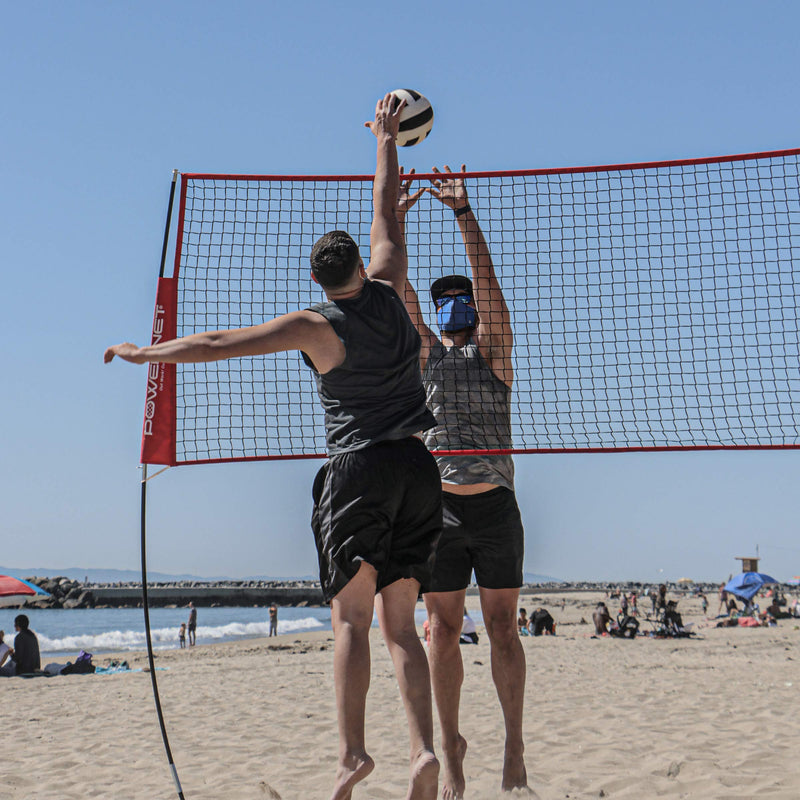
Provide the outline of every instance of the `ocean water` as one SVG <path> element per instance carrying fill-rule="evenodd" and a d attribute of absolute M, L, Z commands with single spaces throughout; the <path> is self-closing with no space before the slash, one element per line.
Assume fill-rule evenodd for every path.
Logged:
<path fill-rule="evenodd" d="M 0 609 L 0 628 L 6 632 L 6 642 L 13 645 L 14 629 L 13 620 L 17 614 L 24 613 L 30 618 L 30 627 L 37 635 L 43 662 L 74 659 L 82 649 L 96 655 L 146 649 L 143 609 L 32 609 L 21 612 L 16 609 Z M 197 645 L 268 636 L 269 630 L 267 607 L 228 607 L 206 608 L 199 607 L 198 612 Z M 278 607 L 278 637 L 310 631 L 331 630 L 330 607 Z M 188 620 L 188 608 L 152 608 L 150 612 L 150 625 L 154 650 L 179 647 L 178 630 L 181 623 Z M 421 627 L 426 615 L 421 603 L 416 609 L 416 622 Z"/>

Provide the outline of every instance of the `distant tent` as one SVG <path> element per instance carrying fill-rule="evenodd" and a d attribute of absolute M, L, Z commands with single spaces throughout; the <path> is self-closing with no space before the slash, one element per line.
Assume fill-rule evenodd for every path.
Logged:
<path fill-rule="evenodd" d="M 753 572 L 744 572 L 736 575 L 724 586 L 725 590 L 747 601 L 751 600 L 763 585 L 778 582 L 770 576 L 763 573 Z"/>

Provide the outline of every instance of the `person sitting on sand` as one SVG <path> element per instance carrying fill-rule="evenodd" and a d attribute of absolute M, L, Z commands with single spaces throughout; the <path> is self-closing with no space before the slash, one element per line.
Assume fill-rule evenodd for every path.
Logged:
<path fill-rule="evenodd" d="M 611 621 L 610 615 L 605 603 L 601 601 L 598 604 L 592 615 L 592 619 L 594 623 L 596 635 L 600 636 L 604 635 L 608 635 L 608 625 Z"/>
<path fill-rule="evenodd" d="M 760 615 L 762 619 L 775 621 L 782 618 L 786 618 L 791 616 L 791 614 L 782 610 L 777 597 L 773 597 L 771 604 L 767 607 L 765 611 Z"/>
<path fill-rule="evenodd" d="M 528 627 L 529 621 L 527 616 L 527 612 L 525 608 L 520 608 L 517 622 L 518 630 L 519 634 L 525 636 L 529 635 Z"/>
<path fill-rule="evenodd" d="M 462 627 L 459 642 L 461 644 L 478 644 L 479 641 L 475 623 L 469 615 L 466 608 L 464 608 Z"/>
<path fill-rule="evenodd" d="M 14 652 L 10 646 L 4 642 L 4 631 L 0 629 L 0 676 L 6 677 L 10 677 L 16 674 L 16 666 L 13 660 Z"/>
<path fill-rule="evenodd" d="M 679 633 L 683 632 L 684 628 L 683 627 L 682 616 L 677 610 L 677 601 L 672 600 L 667 603 L 664 620 L 668 629 L 672 629 L 674 632 Z"/>
<path fill-rule="evenodd" d="M 555 622 L 552 616 L 546 609 L 539 607 L 531 616 L 529 623 L 529 631 L 534 636 L 540 636 L 544 634 L 555 635 Z"/>
<path fill-rule="evenodd" d="M 38 640 L 34 632 L 29 629 L 29 618 L 25 614 L 20 614 L 14 619 L 15 628 L 17 632 L 14 644 L 14 650 L 16 662 L 16 675 L 35 673 L 41 669 L 40 654 Z"/>

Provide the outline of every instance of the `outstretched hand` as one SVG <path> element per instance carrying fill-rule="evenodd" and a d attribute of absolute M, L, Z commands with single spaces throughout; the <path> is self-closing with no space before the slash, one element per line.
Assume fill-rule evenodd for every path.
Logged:
<path fill-rule="evenodd" d="M 377 137 L 384 133 L 390 135 L 395 141 L 399 131 L 400 115 L 406 104 L 405 100 L 401 100 L 395 95 L 390 92 L 377 101 L 374 121 L 369 121 L 364 123 L 365 127 L 369 127 Z"/>
<path fill-rule="evenodd" d="M 145 363 L 140 354 L 140 348 L 134 344 L 126 342 L 107 348 L 104 354 L 104 363 L 108 363 L 112 361 L 115 356 L 132 363 Z"/>
<path fill-rule="evenodd" d="M 427 187 L 421 187 L 411 195 L 411 185 L 415 179 L 414 175 L 415 169 L 411 169 L 407 176 L 404 175 L 402 165 L 400 168 L 400 187 L 396 207 L 396 214 L 398 221 L 402 221 L 406 214 L 416 203 L 419 198 L 427 191 Z"/>
<path fill-rule="evenodd" d="M 455 178 L 443 177 L 440 179 L 431 179 L 433 187 L 429 189 L 430 193 L 444 204 L 454 210 L 461 208 L 468 204 L 468 198 L 463 178 Z M 437 167 L 433 167 L 433 172 L 444 176 L 451 173 L 451 169 L 448 165 L 444 165 L 444 174 Z M 466 172 L 466 167 L 463 163 L 461 167 L 461 172 Z"/>

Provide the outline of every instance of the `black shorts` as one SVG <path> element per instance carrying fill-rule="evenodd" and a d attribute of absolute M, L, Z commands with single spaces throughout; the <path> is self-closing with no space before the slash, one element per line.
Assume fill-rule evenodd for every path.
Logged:
<path fill-rule="evenodd" d="M 524 551 L 524 532 L 514 492 L 501 486 L 487 492 L 473 495 L 458 495 L 443 491 L 443 532 L 439 540 L 430 591 L 444 592 L 464 589 L 470 584 L 473 568 L 478 586 L 490 589 L 521 588 Z"/>
<path fill-rule="evenodd" d="M 334 456 L 321 468 L 315 479 L 312 492 L 314 503 L 312 523 L 319 559 L 321 585 L 325 599 L 329 602 L 357 574 L 362 561 L 371 564 L 378 572 L 377 591 L 402 578 L 415 578 L 424 590 L 428 589 L 435 548 L 442 529 L 442 497 L 440 477 L 435 460 L 421 441 L 413 436 L 401 440 L 382 442 L 363 449 Z"/>

